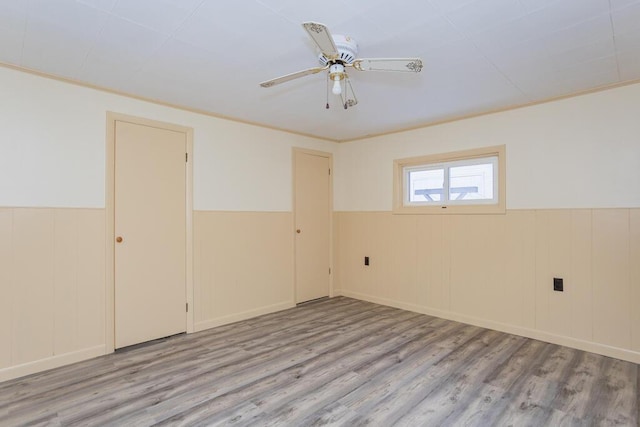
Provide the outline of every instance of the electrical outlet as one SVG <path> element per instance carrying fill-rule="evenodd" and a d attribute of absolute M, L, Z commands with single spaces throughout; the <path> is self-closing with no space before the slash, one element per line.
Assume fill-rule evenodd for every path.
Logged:
<path fill-rule="evenodd" d="M 563 292 L 563 278 L 553 278 L 553 289 L 554 291 Z"/>

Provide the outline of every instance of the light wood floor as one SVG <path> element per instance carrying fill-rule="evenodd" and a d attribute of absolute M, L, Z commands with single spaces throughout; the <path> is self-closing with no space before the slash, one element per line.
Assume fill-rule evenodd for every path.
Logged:
<path fill-rule="evenodd" d="M 638 365 L 564 347 L 360 301 L 339 297 L 190 335 L 182 335 L 131 348 L 99 358 L 0 384 L 0 425 L 291 425 L 298 426 L 317 425 L 438 426 L 442 425 L 503 426 L 638 425 Z"/>

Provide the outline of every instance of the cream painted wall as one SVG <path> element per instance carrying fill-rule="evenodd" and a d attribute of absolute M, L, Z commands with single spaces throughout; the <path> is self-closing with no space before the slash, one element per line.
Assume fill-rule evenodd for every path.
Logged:
<path fill-rule="evenodd" d="M 101 208 L 105 206 L 105 142 L 106 112 L 111 111 L 194 128 L 194 210 L 264 211 L 291 211 L 292 194 L 291 173 L 291 147 L 296 146 L 330 152 L 335 152 L 336 144 L 316 139 L 194 113 L 74 85 L 6 68 L 0 68 L 0 206 Z"/>
<path fill-rule="evenodd" d="M 392 163 L 393 159 L 505 144 L 507 155 L 507 209 L 640 207 L 640 121 L 637 113 L 640 102 L 640 83 L 614 89 L 533 106 L 410 131 L 341 144 L 335 157 L 335 211 L 388 211 L 392 209 Z"/>

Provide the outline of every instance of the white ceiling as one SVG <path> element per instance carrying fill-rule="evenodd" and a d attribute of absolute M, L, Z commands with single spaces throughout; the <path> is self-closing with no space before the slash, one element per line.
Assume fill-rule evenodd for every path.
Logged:
<path fill-rule="evenodd" d="M 14 65 L 152 99 L 246 121 L 339 141 L 388 132 L 525 104 L 640 79 L 640 0 L 212 0 L 0 0 L 0 62 Z M 349 35 L 358 41 L 361 57 L 421 57 L 425 66 L 422 73 L 384 73 L 349 71 L 360 104 L 345 111 L 337 102 L 325 110 L 327 87 L 324 72 L 266 89 L 258 86 L 259 82 L 318 65 L 314 46 L 300 24 L 305 21 L 323 22 L 335 34 Z"/>

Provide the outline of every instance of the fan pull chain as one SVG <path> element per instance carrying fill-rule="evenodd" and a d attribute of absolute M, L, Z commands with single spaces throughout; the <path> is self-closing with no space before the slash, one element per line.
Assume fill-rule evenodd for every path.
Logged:
<path fill-rule="evenodd" d="M 327 82 L 326 87 L 326 109 L 329 109 L 329 73 L 326 73 L 326 78 Z"/>
<path fill-rule="evenodd" d="M 347 108 L 348 88 L 348 77 L 345 73 L 344 84 L 344 89 L 341 93 L 341 100 L 343 104 L 344 109 L 346 110 L 348 107 Z"/>

